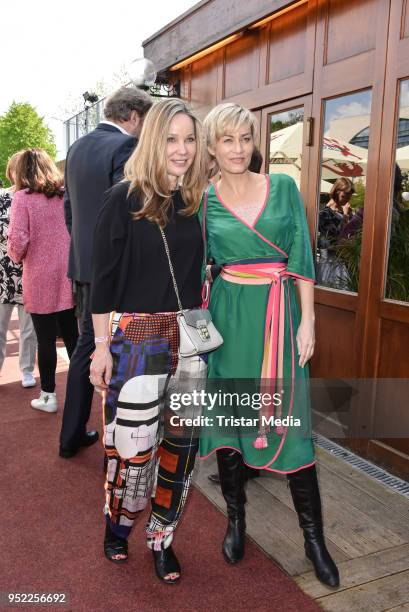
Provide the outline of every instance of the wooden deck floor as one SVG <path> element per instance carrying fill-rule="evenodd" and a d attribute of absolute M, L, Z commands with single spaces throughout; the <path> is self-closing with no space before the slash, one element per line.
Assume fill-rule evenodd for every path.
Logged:
<path fill-rule="evenodd" d="M 259 479 L 249 482 L 247 486 L 248 502 L 246 506 L 248 535 L 325 610 L 340 612 L 402 610 L 409 610 L 409 500 L 385 487 L 324 450 L 317 448 L 318 468 L 323 505 L 327 546 L 339 566 L 341 578 L 341 587 L 335 591 L 325 587 L 315 577 L 311 564 L 304 556 L 302 534 L 300 530 L 285 477 L 264 473 Z M 209 482 L 206 476 L 217 470 L 214 456 L 205 461 L 200 461 L 195 479 L 196 486 L 216 505 L 225 512 L 225 506 L 219 487 Z"/>

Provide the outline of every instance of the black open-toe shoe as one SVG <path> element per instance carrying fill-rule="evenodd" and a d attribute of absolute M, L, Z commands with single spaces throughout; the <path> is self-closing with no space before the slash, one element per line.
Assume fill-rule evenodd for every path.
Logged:
<path fill-rule="evenodd" d="M 114 534 L 107 523 L 106 528 L 104 542 L 104 553 L 107 559 L 115 563 L 120 564 L 126 562 L 128 559 L 128 544 L 127 540 L 119 537 Z M 121 554 L 123 556 L 120 558 L 114 558 Z"/>
<path fill-rule="evenodd" d="M 163 550 L 155 551 L 157 550 L 152 550 L 156 574 L 160 580 L 167 584 L 175 584 L 180 580 L 181 574 L 181 568 L 176 556 L 171 546 Z M 167 578 L 165 577 L 173 573 L 177 573 L 180 575 L 176 578 Z"/>

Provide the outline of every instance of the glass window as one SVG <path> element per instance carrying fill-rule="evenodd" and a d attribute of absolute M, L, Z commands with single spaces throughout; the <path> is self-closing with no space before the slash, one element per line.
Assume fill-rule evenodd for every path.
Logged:
<path fill-rule="evenodd" d="M 284 173 L 290 175 L 296 182 L 299 188 L 300 182 L 302 158 L 303 129 L 304 111 L 303 107 L 269 115 L 269 173 Z"/>
<path fill-rule="evenodd" d="M 409 144 L 409 118 L 403 117 L 399 119 L 398 125 L 397 146 L 398 148 L 403 147 Z M 403 90 L 404 88 L 408 89 L 408 85 L 407 82 L 402 84 Z M 407 110 L 409 107 L 408 101 L 406 101 Z M 402 113 L 404 112 L 402 108 Z"/>
<path fill-rule="evenodd" d="M 321 145 L 321 173 L 317 231 L 316 269 L 317 281 L 319 285 L 345 291 L 358 292 L 359 271 L 366 185 L 366 177 L 371 107 L 371 91 L 367 90 L 325 101 L 324 112 L 324 133 Z"/>
<path fill-rule="evenodd" d="M 351 139 L 350 142 L 352 144 L 368 149 L 369 143 L 369 126 L 362 130 Z"/>
<path fill-rule="evenodd" d="M 409 80 L 401 81 L 400 90 L 397 129 L 395 165 L 390 202 L 389 240 L 389 249 L 384 298 L 405 302 L 409 302 Z"/>

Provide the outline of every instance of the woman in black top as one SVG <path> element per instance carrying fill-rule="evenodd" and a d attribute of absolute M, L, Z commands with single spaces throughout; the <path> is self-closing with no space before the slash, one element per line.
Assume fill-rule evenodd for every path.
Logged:
<path fill-rule="evenodd" d="M 336 180 L 330 192 L 330 199 L 323 209 L 319 212 L 318 227 L 319 234 L 318 241 L 318 253 L 319 255 L 316 268 L 316 279 L 318 284 L 342 290 L 348 290 L 349 286 L 349 280 L 347 271 L 345 265 L 337 256 L 337 249 L 339 242 L 343 235 L 343 229 L 353 217 L 350 200 L 355 191 L 352 181 L 347 178 L 341 178 Z"/>
<path fill-rule="evenodd" d="M 205 378 L 206 364 L 201 357 L 182 358 L 178 356 L 179 334 L 176 316 L 178 305 L 160 227 L 165 231 L 183 309 L 197 307 L 201 302 L 201 268 L 203 260 L 203 244 L 197 213 L 206 175 L 200 124 L 183 101 L 170 99 L 156 103 L 146 116 L 139 143 L 125 167 L 126 180 L 109 190 L 95 230 L 91 298 L 96 347 L 90 379 L 98 391 L 104 392 L 104 441 L 108 462 L 105 505 L 106 529 L 104 547 L 106 558 L 118 563 L 127 560 L 127 540 L 136 517 L 146 506 L 153 490 L 152 509 L 147 528 L 147 545 L 152 550 L 157 576 L 169 584 L 180 579 L 180 566 L 170 544 L 187 496 L 198 444 L 192 429 L 183 432 L 182 437 L 171 437 L 168 429 L 159 422 L 165 398 L 178 381 Z"/>
<path fill-rule="evenodd" d="M 326 205 L 319 213 L 319 234 L 320 248 L 326 248 L 333 249 L 337 242 L 344 225 L 352 218 L 352 211 L 349 203 L 351 198 L 355 191 L 352 181 L 347 178 L 339 178 L 334 184 L 330 193 L 330 199 Z"/>

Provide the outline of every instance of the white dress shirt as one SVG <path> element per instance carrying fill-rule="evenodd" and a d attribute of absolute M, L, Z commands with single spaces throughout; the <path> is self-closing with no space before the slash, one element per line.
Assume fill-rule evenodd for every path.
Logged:
<path fill-rule="evenodd" d="M 115 127 L 124 134 L 130 136 L 134 136 L 128 132 L 123 128 L 119 125 L 113 122 L 107 120 L 100 121 L 100 123 L 106 124 Z"/>

